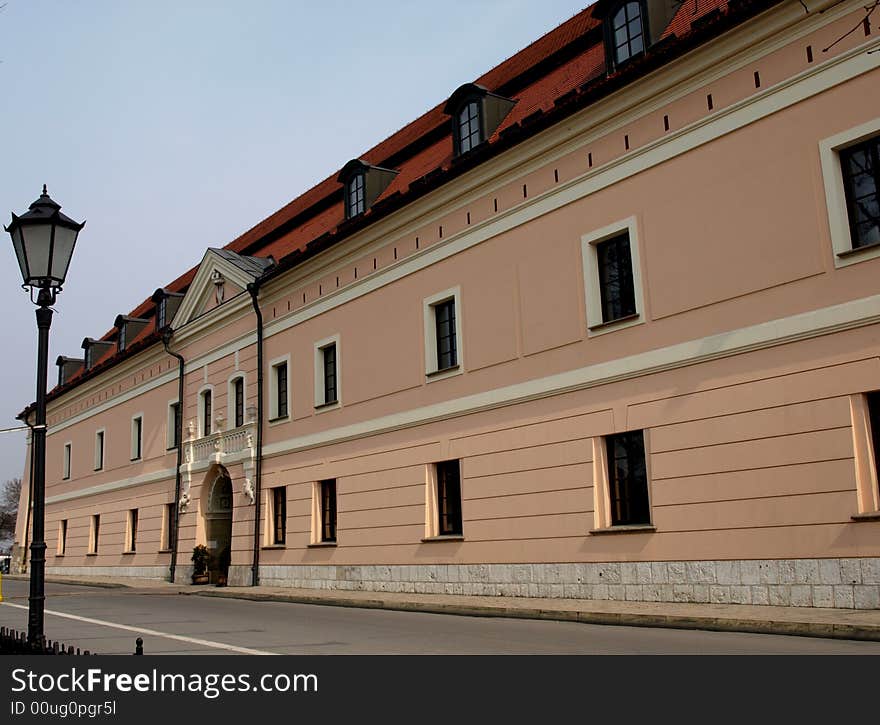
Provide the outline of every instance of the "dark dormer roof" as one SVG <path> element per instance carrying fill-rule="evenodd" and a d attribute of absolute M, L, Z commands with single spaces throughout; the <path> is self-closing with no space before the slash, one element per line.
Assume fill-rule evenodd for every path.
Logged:
<path fill-rule="evenodd" d="M 240 269 L 255 280 L 260 278 L 264 273 L 274 266 L 275 262 L 274 258 L 270 257 L 265 258 L 241 255 L 228 249 L 209 248 L 209 250 Z"/>

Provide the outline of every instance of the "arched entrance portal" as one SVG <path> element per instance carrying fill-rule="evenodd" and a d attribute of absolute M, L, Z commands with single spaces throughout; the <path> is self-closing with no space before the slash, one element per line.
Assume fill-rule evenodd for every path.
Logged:
<path fill-rule="evenodd" d="M 220 466 L 208 489 L 208 496 L 204 510 L 207 545 L 210 555 L 209 571 L 211 583 L 225 583 L 230 563 L 232 520 L 232 484 L 227 471 Z"/>

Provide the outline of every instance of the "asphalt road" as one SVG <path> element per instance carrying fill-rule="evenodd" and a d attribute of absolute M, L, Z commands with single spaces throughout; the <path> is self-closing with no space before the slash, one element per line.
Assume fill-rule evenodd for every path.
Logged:
<path fill-rule="evenodd" d="M 486 654 L 880 654 L 880 643 L 754 634 L 608 626 L 561 622 L 472 617 L 271 602 L 260 602 L 167 593 L 154 590 L 112 589 L 47 583 L 45 629 L 47 637 L 100 654 L 132 654 L 137 636 L 144 638 L 145 654 Z M 3 581 L 3 602 L 0 606 L 0 625 L 27 631 L 27 581 Z"/>

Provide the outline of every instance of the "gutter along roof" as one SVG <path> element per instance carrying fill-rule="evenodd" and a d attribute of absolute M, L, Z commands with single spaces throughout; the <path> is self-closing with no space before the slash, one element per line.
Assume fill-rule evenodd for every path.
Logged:
<path fill-rule="evenodd" d="M 690 51 L 740 23 L 781 2 L 777 0 L 685 0 L 655 44 L 643 55 L 613 73 L 607 73 L 601 20 L 592 16 L 596 5 L 590 6 L 475 80 L 476 84 L 517 102 L 489 140 L 461 157 L 453 158 L 451 118 L 443 113 L 444 101 L 358 157 L 368 164 L 392 169 L 399 172 L 370 208 L 356 218 L 345 220 L 342 186 L 336 172 L 226 245 L 224 250 L 247 256 L 272 257 L 279 262 L 264 273 L 264 280 L 277 276 L 530 137 Z M 161 340 L 161 336 L 149 324 L 121 353 L 110 349 L 87 371 L 79 371 L 68 382 L 48 393 L 50 401 L 128 357 Z M 164 287 L 170 292 L 185 292 L 195 276 L 197 265 Z M 129 313 L 130 317 L 151 317 L 156 310 L 150 297 Z M 114 340 L 118 332 L 115 328 L 104 335 L 100 340 Z"/>

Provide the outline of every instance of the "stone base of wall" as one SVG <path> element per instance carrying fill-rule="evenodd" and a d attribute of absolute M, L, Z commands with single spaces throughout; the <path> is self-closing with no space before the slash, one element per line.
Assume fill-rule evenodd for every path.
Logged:
<path fill-rule="evenodd" d="M 47 576 L 55 575 L 70 576 L 99 576 L 127 578 L 168 579 L 169 571 L 169 566 L 141 566 L 137 567 L 103 566 L 67 566 L 46 566 L 45 571 Z"/>
<path fill-rule="evenodd" d="M 261 566 L 260 585 L 312 589 L 555 598 L 657 602 L 695 602 L 868 609 L 880 609 L 880 558 L 843 559 L 751 560 L 676 562 L 542 564 L 411 565 L 368 565 L 346 566 L 307 565 Z"/>
<path fill-rule="evenodd" d="M 230 565 L 227 575 L 227 582 L 229 586 L 250 586 L 252 582 L 252 565 Z"/>

